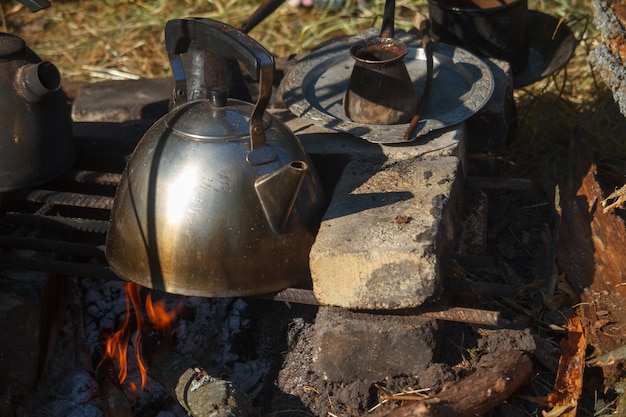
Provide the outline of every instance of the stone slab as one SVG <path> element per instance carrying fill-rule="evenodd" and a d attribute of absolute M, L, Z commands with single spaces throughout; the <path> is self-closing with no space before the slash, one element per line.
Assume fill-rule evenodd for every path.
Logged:
<path fill-rule="evenodd" d="M 313 338 L 313 358 L 312 369 L 329 381 L 349 383 L 359 379 L 375 382 L 387 377 L 416 374 L 424 370 L 435 360 L 439 338 L 438 326 L 435 320 L 418 317 L 357 312 L 331 307 L 320 307 L 315 322 L 315 332 Z"/>

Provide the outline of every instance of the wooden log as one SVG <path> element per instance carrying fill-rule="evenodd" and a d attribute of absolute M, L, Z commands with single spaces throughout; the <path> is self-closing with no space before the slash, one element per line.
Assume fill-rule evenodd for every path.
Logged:
<path fill-rule="evenodd" d="M 257 413 L 244 393 L 236 389 L 231 382 L 211 376 L 193 359 L 172 351 L 149 336 L 144 336 L 142 340 L 142 355 L 148 366 L 148 375 L 163 386 L 170 394 L 192 417 L 256 417 Z"/>
<path fill-rule="evenodd" d="M 480 366 L 472 375 L 446 387 L 438 395 L 397 408 L 386 413 L 381 417 L 475 417 L 486 413 L 505 401 L 515 391 L 529 380 L 533 368 L 531 359 L 528 353 L 518 350 L 511 350 L 498 355 L 492 360 Z"/>
<path fill-rule="evenodd" d="M 11 265 L 0 266 L 0 353 L 0 386 L 13 394 L 31 395 L 35 391 L 45 363 L 52 359 L 50 355 L 52 351 L 49 347 L 54 346 L 60 328 L 63 323 L 63 313 L 65 309 L 67 283 L 50 273 L 39 273 L 21 274 Z M 33 263 L 47 258 L 36 256 L 23 257 L 26 262 Z"/>
<path fill-rule="evenodd" d="M 132 417 L 133 415 L 131 407 L 128 399 L 117 382 L 107 376 L 103 378 L 97 378 L 99 389 L 100 397 L 102 401 L 103 409 L 103 413 L 105 417 Z"/>
<path fill-rule="evenodd" d="M 103 413 L 105 417 L 133 417 L 132 410 L 128 398 L 123 391 L 118 379 L 113 361 L 110 357 L 103 357 L 104 350 L 104 346 L 97 346 L 94 350 L 91 357 L 92 365 L 95 372 L 95 378 L 98 385 L 100 398 L 101 398 L 103 409 Z"/>

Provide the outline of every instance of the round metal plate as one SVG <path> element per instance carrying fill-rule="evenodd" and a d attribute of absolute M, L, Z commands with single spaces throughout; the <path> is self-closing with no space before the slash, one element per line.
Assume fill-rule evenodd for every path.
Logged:
<path fill-rule="evenodd" d="M 402 138 L 409 124 L 384 125 L 374 125 L 354 123 L 345 115 L 342 103 L 354 63 L 348 52 L 351 45 L 366 36 L 360 35 L 344 41 L 339 41 L 323 48 L 304 58 L 293 67 L 285 77 L 281 86 L 283 97 L 290 110 L 297 116 L 329 129 L 348 133 L 375 143 L 394 143 L 407 142 Z M 432 131 L 458 124 L 476 113 L 490 99 L 494 86 L 493 76 L 486 63 L 474 55 L 460 48 L 440 43 L 434 43 L 434 68 L 432 88 L 430 98 L 419 125 L 411 141 Z M 409 45 L 409 52 L 404 61 L 420 98 L 426 79 L 426 59 L 423 49 L 405 40 Z"/>

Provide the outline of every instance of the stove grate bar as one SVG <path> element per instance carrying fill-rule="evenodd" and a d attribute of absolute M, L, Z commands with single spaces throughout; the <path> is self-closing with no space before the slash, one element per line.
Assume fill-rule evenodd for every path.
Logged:
<path fill-rule="evenodd" d="M 6 212 L 4 218 L 5 221 L 13 224 L 34 226 L 38 227 L 55 229 L 72 230 L 77 230 L 83 232 L 106 234 L 109 222 L 105 220 L 99 220 L 79 218 L 52 216 L 34 214 L 15 212 Z"/>
<path fill-rule="evenodd" d="M 81 263 L 48 259 L 44 259 L 36 257 L 23 257 L 11 255 L 0 255 L 0 267 L 4 270 L 16 270 L 33 271 L 50 273 L 81 278 L 89 278 L 109 280 L 123 280 L 106 266 L 102 265 L 86 263 Z"/>
<path fill-rule="evenodd" d="M 17 197 L 30 202 L 43 203 L 50 203 L 58 205 L 74 206 L 79 207 L 111 210 L 113 206 L 114 198 L 106 196 L 100 196 L 85 194 L 47 190 L 25 190 L 16 193 Z"/>
<path fill-rule="evenodd" d="M 80 243 L 57 240 L 51 240 L 36 238 L 9 236 L 0 236 L 0 247 L 11 249 L 21 249 L 55 253 L 94 258 L 105 261 L 104 248 L 103 244 L 98 246 Z"/>

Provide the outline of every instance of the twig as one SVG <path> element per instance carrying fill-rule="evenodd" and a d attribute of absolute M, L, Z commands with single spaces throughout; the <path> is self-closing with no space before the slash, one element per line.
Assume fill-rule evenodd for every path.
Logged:
<path fill-rule="evenodd" d="M 587 361 L 586 364 L 592 366 L 609 366 L 614 364 L 618 361 L 626 360 L 626 346 L 622 346 L 607 353 Z"/>

